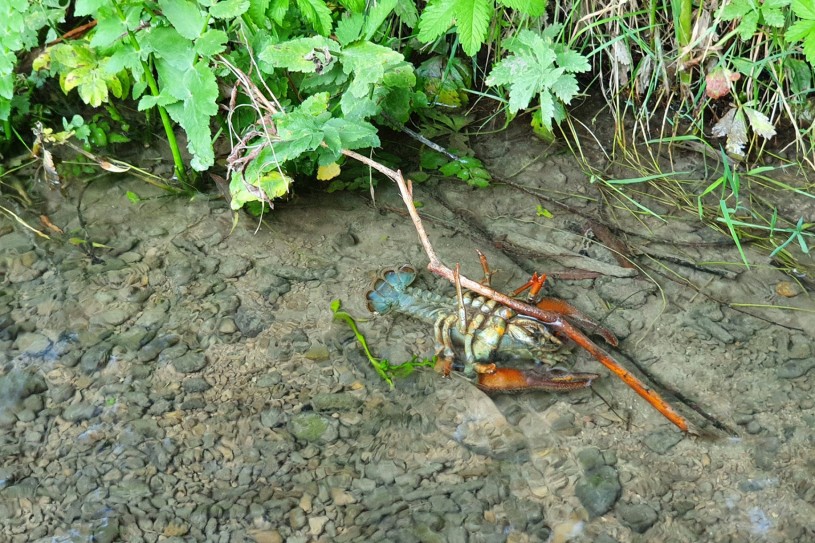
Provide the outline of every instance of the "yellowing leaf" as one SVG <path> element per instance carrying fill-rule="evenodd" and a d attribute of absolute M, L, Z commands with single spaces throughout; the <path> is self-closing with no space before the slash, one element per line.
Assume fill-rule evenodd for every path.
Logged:
<path fill-rule="evenodd" d="M 771 139 L 776 133 L 774 127 L 765 114 L 751 107 L 745 106 L 743 108 L 749 122 L 751 128 L 759 135 L 767 139 Z"/>
<path fill-rule="evenodd" d="M 319 166 L 317 174 L 317 179 L 324 181 L 330 180 L 336 177 L 340 174 L 341 169 L 339 165 L 335 162 L 324 166 Z"/>

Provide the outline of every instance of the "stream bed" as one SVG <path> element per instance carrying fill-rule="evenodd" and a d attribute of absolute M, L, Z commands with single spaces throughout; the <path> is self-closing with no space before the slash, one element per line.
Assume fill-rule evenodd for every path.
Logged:
<path fill-rule="evenodd" d="M 491 171 L 514 182 L 477 190 L 447 179 L 413 187 L 432 242 L 441 259 L 474 280 L 482 277 L 476 249 L 488 256 L 497 289 L 510 292 L 536 271 L 550 273 L 549 294 L 569 301 L 613 330 L 622 341 L 611 353 L 624 364 L 631 359 L 732 431 L 718 430 L 681 402 L 670 399 L 700 430 L 700 436 L 684 435 L 587 354 L 573 348 L 565 366 L 602 375 L 590 390 L 559 394 L 537 392 L 489 397 L 460 375 L 447 378 L 423 368 L 389 388 L 373 371 L 348 326 L 331 318 L 330 302 L 338 298 L 355 317 L 375 353 L 394 362 L 434 354 L 433 332 L 430 326 L 399 315 L 372 316 L 366 309 L 365 293 L 381 268 L 409 263 L 420 270 L 419 286 L 442 295 L 455 296 L 453 286 L 423 270 L 428 263 L 394 186 L 381 182 L 375 194 L 306 192 L 266 213 L 262 225 L 245 214 L 233 230 L 232 214 L 222 198 L 171 198 L 136 179 L 119 176 L 96 180 L 82 192 L 81 223 L 76 209 L 81 187 L 73 186 L 49 211 L 50 221 L 67 232 L 48 241 L 4 217 L 0 224 L 0 542 L 212 541 L 221 542 L 397 541 L 402 542 L 811 542 L 815 540 L 815 363 L 812 338 L 814 305 L 810 295 L 747 248 L 751 270 L 720 264 L 741 259 L 730 241 L 694 221 L 678 216 L 667 222 L 621 214 L 618 227 L 638 241 L 640 270 L 620 266 L 610 251 L 586 236 L 585 216 L 597 216 L 601 197 L 568 156 L 551 154 L 525 130 L 511 129 L 476 147 Z M 534 193 L 566 197 L 580 215 L 550 207 L 553 218 L 542 217 Z M 103 245 L 88 251 L 67 241 L 71 236 Z M 575 279 L 574 269 L 592 272 L 593 278 Z M 141 202 L 129 202 L 126 191 L 138 192 Z M 711 263 L 684 268 L 678 261 Z"/>

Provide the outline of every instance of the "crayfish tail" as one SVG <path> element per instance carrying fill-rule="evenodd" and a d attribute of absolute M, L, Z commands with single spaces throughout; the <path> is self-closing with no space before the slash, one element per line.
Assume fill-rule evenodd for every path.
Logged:
<path fill-rule="evenodd" d="M 368 311 L 384 314 L 388 312 L 398 305 L 400 295 L 404 293 L 406 288 L 415 280 L 417 273 L 415 269 L 407 264 L 397 268 L 389 268 L 382 271 L 374 282 L 370 290 L 366 294 Z"/>

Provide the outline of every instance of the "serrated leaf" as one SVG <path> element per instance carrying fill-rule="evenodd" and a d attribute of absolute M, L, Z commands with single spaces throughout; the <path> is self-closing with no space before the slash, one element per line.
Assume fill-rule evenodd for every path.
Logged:
<path fill-rule="evenodd" d="M 331 13 L 324 0 L 296 0 L 296 3 L 301 13 L 304 17 L 313 27 L 318 33 L 324 36 L 328 36 L 331 32 L 332 26 Z"/>
<path fill-rule="evenodd" d="M 314 62 L 313 51 L 326 49 L 331 53 L 339 53 L 338 43 L 323 36 L 313 36 L 311 37 L 300 38 L 281 43 L 268 45 L 258 55 L 259 59 L 266 62 L 275 67 L 281 67 L 291 71 L 306 73 L 316 73 L 319 64 Z"/>
<path fill-rule="evenodd" d="M 193 168 L 199 171 L 205 170 L 214 163 L 214 152 L 212 146 L 211 129 L 209 123 L 211 117 L 217 113 L 218 88 L 215 76 L 207 62 L 202 60 L 198 62 L 184 73 L 180 82 L 185 90 L 182 95 L 179 89 L 175 89 L 176 95 L 181 101 L 166 106 L 167 113 L 185 130 L 188 140 L 188 149 L 193 156 L 190 163 Z M 164 67 L 165 75 L 162 79 L 166 80 L 167 67 Z"/>
<path fill-rule="evenodd" d="M 397 3 L 397 0 L 380 0 L 368 11 L 365 23 L 364 34 L 365 39 L 371 40 L 379 28 L 393 11 Z"/>
<path fill-rule="evenodd" d="M 551 85 L 550 89 L 555 96 L 565 104 L 569 104 L 572 98 L 577 95 L 579 89 L 577 79 L 571 74 L 563 74 Z"/>
<path fill-rule="evenodd" d="M 329 164 L 324 166 L 319 166 L 316 177 L 319 180 L 323 181 L 327 181 L 332 179 L 338 176 L 341 172 L 341 168 L 335 161 Z"/>
<path fill-rule="evenodd" d="M 193 64 L 195 57 L 195 49 L 192 41 L 184 37 L 173 28 L 162 27 L 151 29 L 140 35 L 140 45 L 148 52 L 152 52 L 164 60 L 173 67 L 183 71 L 189 69 Z"/>
<path fill-rule="evenodd" d="M 501 4 L 511 8 L 516 9 L 532 17 L 537 17 L 541 15 L 545 12 L 546 4 L 546 0 L 498 0 Z"/>
<path fill-rule="evenodd" d="M 249 0 L 223 0 L 209 8 L 209 12 L 212 17 L 219 19 L 233 19 L 247 12 L 250 6 Z"/>
<path fill-rule="evenodd" d="M 803 41 L 803 50 L 808 62 L 812 65 L 815 65 L 815 20 L 807 19 L 809 20 L 801 20 L 797 21 L 786 30 L 785 37 L 788 42 L 792 42 Z M 795 6 L 795 1 L 792 5 Z"/>
<path fill-rule="evenodd" d="M 195 49 L 198 54 L 205 57 L 211 57 L 224 51 L 226 47 L 225 46 L 228 40 L 228 36 L 224 31 L 216 29 L 210 29 L 195 41 Z"/>
<path fill-rule="evenodd" d="M 741 22 L 739 23 L 738 30 L 739 35 L 742 41 L 746 41 L 751 40 L 757 29 L 759 17 L 759 11 L 750 11 L 743 16 Z"/>
<path fill-rule="evenodd" d="M 125 35 L 127 29 L 124 21 L 120 20 L 118 17 L 111 14 L 109 16 L 101 18 L 94 29 L 91 41 L 90 46 L 94 48 L 104 48 L 114 43 Z"/>
<path fill-rule="evenodd" d="M 422 12 L 418 23 L 419 31 L 417 38 L 421 41 L 427 43 L 433 41 L 444 33 L 452 26 L 455 15 L 456 2 L 448 0 L 430 0 Z"/>
<path fill-rule="evenodd" d="M 815 20 L 815 0 L 792 0 L 791 5 L 793 12 L 802 19 L 811 20 Z"/>
<path fill-rule="evenodd" d="M 247 13 L 252 22 L 262 28 L 267 28 L 267 10 L 270 4 L 270 0 L 249 0 L 249 6 Z"/>
<path fill-rule="evenodd" d="M 566 49 L 556 53 L 556 61 L 558 65 L 568 72 L 577 73 L 582 73 L 590 70 L 591 66 L 587 58 L 583 55 L 571 49 Z"/>
<path fill-rule="evenodd" d="M 267 12 L 269 16 L 279 25 L 284 25 L 285 17 L 289 9 L 290 4 L 290 0 L 271 0 L 270 6 Z"/>
<path fill-rule="evenodd" d="M 351 14 L 346 14 L 338 21 L 335 32 L 335 36 L 341 45 L 345 46 L 359 39 L 365 22 L 365 16 L 361 13 L 353 13 Z"/>
<path fill-rule="evenodd" d="M 456 0 L 456 22 L 459 36 L 463 51 L 469 56 L 474 56 L 480 49 L 486 38 L 488 27 L 493 14 L 494 4 L 493 0 Z"/>
<path fill-rule="evenodd" d="M 179 34 L 185 38 L 192 40 L 198 37 L 204 29 L 205 19 L 196 2 L 189 0 L 158 0 L 159 7 L 161 8 L 162 12 Z"/>
<path fill-rule="evenodd" d="M 395 8 L 395 12 L 402 22 L 411 29 L 415 28 L 419 18 L 418 10 L 414 0 L 398 0 Z"/>
<path fill-rule="evenodd" d="M 548 90 L 543 90 L 540 95 L 540 104 L 541 120 L 544 126 L 550 131 L 552 130 L 552 120 L 555 116 L 555 102 L 552 95 Z"/>
<path fill-rule="evenodd" d="M 754 9 L 748 0 L 732 0 L 721 9 L 720 16 L 723 20 L 728 21 L 742 17 L 747 13 Z"/>
<path fill-rule="evenodd" d="M 281 197 L 287 194 L 294 179 L 275 169 L 252 176 L 233 171 L 229 187 L 231 198 L 230 207 L 234 210 L 238 210 L 246 204 L 252 202 L 260 202 L 269 203 L 272 199 Z"/>
<path fill-rule="evenodd" d="M 101 74 L 96 71 L 89 71 L 83 78 L 77 89 L 80 97 L 85 103 L 98 108 L 102 103 L 107 101 L 108 97 L 108 88 Z"/>
<path fill-rule="evenodd" d="M 783 27 L 785 23 L 785 16 L 780 9 L 767 8 L 765 2 L 765 8 L 761 10 L 761 13 L 764 21 L 768 26 L 777 27 Z"/>
<path fill-rule="evenodd" d="M 344 6 L 344 7 L 352 12 L 357 13 L 363 13 L 365 6 L 365 0 L 340 0 L 340 4 Z"/>
<path fill-rule="evenodd" d="M 755 133 L 767 139 L 771 139 L 776 134 L 776 130 L 765 114 L 751 107 L 745 106 L 743 108 L 750 125 Z"/>

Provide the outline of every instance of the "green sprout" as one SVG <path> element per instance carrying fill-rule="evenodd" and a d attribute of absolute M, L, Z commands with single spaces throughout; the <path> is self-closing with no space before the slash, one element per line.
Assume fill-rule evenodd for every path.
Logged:
<path fill-rule="evenodd" d="M 357 340 L 359 342 L 372 366 L 382 379 L 386 381 L 391 388 L 394 388 L 393 378 L 401 378 L 409 376 L 417 367 L 431 367 L 435 365 L 435 357 L 431 359 L 421 359 L 415 355 L 410 361 L 399 364 L 392 364 L 386 359 L 377 358 L 372 354 L 370 349 L 364 336 L 357 327 L 355 319 L 348 313 L 341 310 L 341 304 L 340 300 L 333 300 L 330 306 L 335 319 L 344 321 L 351 329 L 354 333 Z"/>

